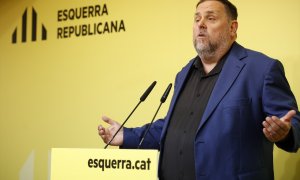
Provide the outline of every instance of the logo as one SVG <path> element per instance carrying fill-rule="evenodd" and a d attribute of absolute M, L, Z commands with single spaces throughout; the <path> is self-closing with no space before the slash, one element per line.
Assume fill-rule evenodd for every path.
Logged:
<path fill-rule="evenodd" d="M 37 21 L 38 17 L 37 13 L 33 7 L 32 6 L 31 30 L 31 41 L 37 41 L 37 33 L 38 25 Z M 27 33 L 28 17 L 27 8 L 26 8 L 22 16 L 22 20 L 21 33 L 21 42 L 23 43 L 27 42 Z M 41 29 L 41 35 L 40 39 L 42 40 L 46 40 L 47 38 L 47 31 L 44 25 L 42 23 L 41 26 L 39 26 Z M 12 35 L 12 43 L 15 44 L 16 44 L 18 39 L 17 34 L 18 27 L 16 27 Z"/>

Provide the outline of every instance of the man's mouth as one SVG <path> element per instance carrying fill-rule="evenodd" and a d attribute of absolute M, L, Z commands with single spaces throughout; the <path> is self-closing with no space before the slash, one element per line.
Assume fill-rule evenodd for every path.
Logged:
<path fill-rule="evenodd" d="M 200 33 L 199 32 L 198 37 L 206 37 L 206 34 L 204 33 Z"/>

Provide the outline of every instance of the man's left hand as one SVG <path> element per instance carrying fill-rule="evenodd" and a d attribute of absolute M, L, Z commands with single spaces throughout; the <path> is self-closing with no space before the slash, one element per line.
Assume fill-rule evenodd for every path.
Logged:
<path fill-rule="evenodd" d="M 291 128 L 291 121 L 293 117 L 296 113 L 296 111 L 292 110 L 291 109 L 288 113 L 281 118 L 279 118 L 275 116 L 270 117 L 266 117 L 265 121 L 263 121 L 263 127 L 264 125 L 263 132 L 265 136 L 269 141 L 274 142 L 278 142 L 284 140 L 288 134 Z"/>

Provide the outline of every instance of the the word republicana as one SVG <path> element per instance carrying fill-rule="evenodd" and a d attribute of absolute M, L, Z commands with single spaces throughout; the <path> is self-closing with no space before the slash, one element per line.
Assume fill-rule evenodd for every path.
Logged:
<path fill-rule="evenodd" d="M 125 33 L 125 24 L 123 20 L 114 20 L 116 21 L 105 22 L 101 22 L 90 24 L 86 24 L 76 25 L 72 26 L 58 27 L 57 32 L 57 39 L 71 38 L 73 36 L 79 37 L 80 36 L 84 36 L 99 35 L 111 33 L 116 33 L 124 31 Z"/>

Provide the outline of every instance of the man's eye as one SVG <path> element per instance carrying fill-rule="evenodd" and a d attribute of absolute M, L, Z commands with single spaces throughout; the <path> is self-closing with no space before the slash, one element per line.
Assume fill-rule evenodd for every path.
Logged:
<path fill-rule="evenodd" d="M 201 17 L 199 16 L 195 16 L 194 19 L 195 22 L 197 22 L 201 21 Z"/>

